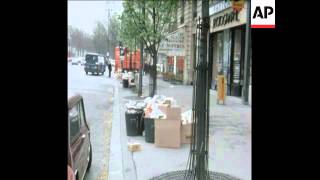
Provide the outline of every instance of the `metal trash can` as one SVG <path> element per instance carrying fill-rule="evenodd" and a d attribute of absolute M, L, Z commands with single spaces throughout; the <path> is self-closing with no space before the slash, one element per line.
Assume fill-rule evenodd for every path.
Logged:
<path fill-rule="evenodd" d="M 129 80 L 127 79 L 123 79 L 123 88 L 128 88 L 129 86 Z"/>
<path fill-rule="evenodd" d="M 144 124 L 142 120 L 143 111 L 138 109 L 130 109 L 125 112 L 126 128 L 127 136 L 141 136 L 143 132 L 144 128 Z"/>
<path fill-rule="evenodd" d="M 154 119 L 152 118 L 144 118 L 145 135 L 145 141 L 149 143 L 154 143 Z"/>

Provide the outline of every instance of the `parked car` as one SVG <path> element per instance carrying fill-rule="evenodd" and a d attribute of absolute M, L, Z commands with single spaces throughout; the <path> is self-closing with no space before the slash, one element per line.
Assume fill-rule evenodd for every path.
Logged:
<path fill-rule="evenodd" d="M 82 63 L 81 61 L 81 57 L 75 57 L 73 58 L 72 59 L 72 65 L 78 65 Z"/>
<path fill-rule="evenodd" d="M 68 164 L 72 169 L 76 180 L 83 180 L 84 177 L 87 171 L 90 169 L 92 160 L 92 149 L 90 137 L 90 131 L 89 126 L 86 120 L 86 116 L 85 112 L 83 99 L 81 95 L 77 94 L 70 93 L 68 96 L 68 155 Z"/>
<path fill-rule="evenodd" d="M 68 176 L 67 180 L 76 180 L 73 170 L 69 164 L 68 166 L 68 175 L 66 176 Z"/>
<path fill-rule="evenodd" d="M 85 64 L 85 58 L 84 57 L 80 57 L 80 64 L 83 65 Z"/>
<path fill-rule="evenodd" d="M 101 73 L 103 75 L 105 71 L 106 67 L 105 62 L 106 60 L 104 56 L 96 53 L 87 53 L 85 57 L 85 65 L 84 69 L 87 75 L 89 71 L 90 72 L 93 74 L 95 74 L 99 75 Z"/>

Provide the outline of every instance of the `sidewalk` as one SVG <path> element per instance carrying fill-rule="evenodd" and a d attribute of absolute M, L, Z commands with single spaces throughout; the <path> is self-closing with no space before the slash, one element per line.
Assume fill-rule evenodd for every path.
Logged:
<path fill-rule="evenodd" d="M 227 96 L 226 105 L 216 105 L 216 91 L 210 91 L 210 132 L 209 169 L 213 171 L 225 173 L 246 180 L 251 180 L 251 107 L 242 104 L 240 98 Z M 119 92 L 119 107 L 121 130 L 123 173 L 123 179 L 133 179 L 144 180 L 167 172 L 186 169 L 187 160 L 188 158 L 190 145 L 186 144 L 182 145 L 180 149 L 161 148 L 155 147 L 154 144 L 145 142 L 144 137 L 130 137 L 126 136 L 124 113 L 125 109 L 124 104 L 131 100 L 138 100 L 136 93 L 133 93 L 132 89 L 124 89 L 118 80 Z M 192 93 L 193 87 L 184 85 L 174 85 L 159 79 L 157 81 L 157 94 L 175 98 L 180 106 L 183 112 L 190 109 L 192 105 Z M 127 150 L 127 142 L 136 142 L 140 143 L 142 147 L 142 151 L 132 153 Z M 149 88 L 149 76 L 143 76 L 143 95 L 147 97 Z M 114 130 L 111 132 L 113 137 Z M 110 163 L 109 167 L 114 166 Z M 115 122 L 112 123 L 114 127 Z"/>

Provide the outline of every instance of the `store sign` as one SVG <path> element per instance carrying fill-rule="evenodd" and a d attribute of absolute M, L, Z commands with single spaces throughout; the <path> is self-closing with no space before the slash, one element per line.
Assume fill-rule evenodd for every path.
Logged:
<path fill-rule="evenodd" d="M 210 16 L 217 13 L 222 11 L 230 7 L 231 7 L 232 3 L 229 1 L 222 1 L 220 2 L 215 4 L 210 7 L 209 8 L 209 14 Z"/>
<path fill-rule="evenodd" d="M 229 23 L 231 23 L 235 21 L 239 21 L 238 14 L 238 12 L 232 11 L 233 12 L 229 12 L 217 17 L 213 18 L 212 21 L 212 28 L 217 28 L 215 27 L 223 26 Z"/>
<path fill-rule="evenodd" d="M 238 12 L 242 10 L 244 6 L 245 0 L 233 0 L 232 3 L 232 8 L 233 10 Z"/>
<path fill-rule="evenodd" d="M 184 56 L 184 36 L 183 32 L 179 31 L 177 31 L 173 33 L 169 35 L 168 35 L 166 39 L 161 41 L 159 48 L 159 53 L 165 54 L 168 56 Z"/>
<path fill-rule="evenodd" d="M 252 0 L 251 3 L 251 28 L 275 28 L 275 0 Z"/>

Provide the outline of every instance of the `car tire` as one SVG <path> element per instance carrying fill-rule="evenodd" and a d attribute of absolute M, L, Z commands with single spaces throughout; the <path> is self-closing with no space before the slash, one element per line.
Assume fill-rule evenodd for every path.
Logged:
<path fill-rule="evenodd" d="M 102 72 L 102 75 L 104 75 L 104 72 Z"/>
<path fill-rule="evenodd" d="M 92 147 L 90 143 L 90 147 L 89 158 L 89 163 L 88 161 L 87 171 L 89 171 L 92 163 Z"/>
<path fill-rule="evenodd" d="M 88 72 L 86 70 L 86 75 L 88 75 Z"/>

